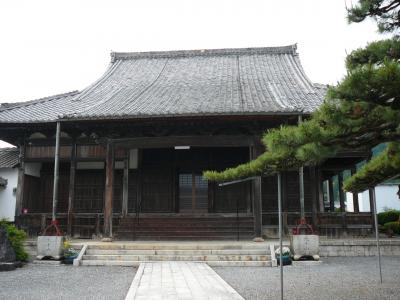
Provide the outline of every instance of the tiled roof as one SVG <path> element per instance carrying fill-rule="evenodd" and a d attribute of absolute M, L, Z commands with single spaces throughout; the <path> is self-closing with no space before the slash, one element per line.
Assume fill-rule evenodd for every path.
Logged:
<path fill-rule="evenodd" d="M 310 113 L 321 104 L 327 90 L 320 85 L 315 85 L 306 77 L 299 60 L 295 45 L 281 47 L 200 50 L 128 53 L 112 53 L 111 65 L 101 78 L 83 91 L 60 95 L 6 108 L 0 111 L 0 122 L 20 122 L 53 121 L 59 118 L 68 120 L 87 119 L 117 119 L 180 116 L 239 115 L 303 113 Z"/>
<path fill-rule="evenodd" d="M 26 102 L 12 103 L 4 103 L 0 105 L 0 123 L 24 123 L 47 122 L 54 122 L 61 114 L 72 112 L 78 107 L 70 101 L 80 92 L 76 91 L 52 96 Z"/>
<path fill-rule="evenodd" d="M 0 148 L 0 168 L 12 168 L 19 164 L 19 152 L 18 148 Z"/>

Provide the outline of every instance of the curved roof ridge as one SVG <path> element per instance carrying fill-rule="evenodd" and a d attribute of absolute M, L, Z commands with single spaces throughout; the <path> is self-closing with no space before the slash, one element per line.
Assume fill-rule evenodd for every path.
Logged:
<path fill-rule="evenodd" d="M 121 60 L 143 58 L 175 58 L 182 57 L 205 56 L 237 55 L 266 54 L 288 54 L 297 55 L 297 44 L 293 44 L 285 46 L 265 47 L 236 48 L 207 49 L 193 50 L 183 50 L 161 51 L 137 52 L 111 52 L 112 63 L 117 60 Z"/>
<path fill-rule="evenodd" d="M 99 78 L 94 82 L 82 90 L 81 94 L 73 100 L 75 101 L 79 101 L 82 100 L 85 96 L 98 86 L 104 81 L 112 75 L 113 73 L 117 68 L 119 64 L 119 63 L 114 64 L 113 62 L 110 64 L 109 64 L 106 70 L 100 78 Z"/>
<path fill-rule="evenodd" d="M 54 95 L 41 98 L 37 99 L 19 102 L 9 103 L 0 103 L 0 111 L 3 111 L 10 110 L 22 107 L 36 104 L 54 100 L 57 99 L 69 96 L 73 96 L 78 94 L 81 93 L 77 90 L 76 90 L 68 92 Z"/>

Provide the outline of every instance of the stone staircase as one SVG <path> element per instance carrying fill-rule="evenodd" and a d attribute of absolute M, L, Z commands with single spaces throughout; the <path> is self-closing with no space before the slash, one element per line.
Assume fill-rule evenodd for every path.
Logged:
<path fill-rule="evenodd" d="M 127 217 L 120 220 L 116 234 L 116 239 L 131 240 L 235 240 L 239 237 L 240 240 L 248 240 L 254 237 L 254 217 L 250 216 L 235 218 L 237 217 L 220 215 L 208 216 L 190 216 L 184 215 L 182 216 L 140 217 L 139 219 L 132 217 Z"/>
<path fill-rule="evenodd" d="M 211 266 L 271 266 L 271 259 L 269 247 L 264 243 L 259 244 L 251 242 L 245 243 L 215 243 L 211 242 L 195 243 L 186 243 L 182 242 L 170 243 L 136 243 L 89 244 L 86 246 L 86 250 L 79 265 L 88 266 L 138 266 L 141 262 L 178 261 L 204 262 Z"/>

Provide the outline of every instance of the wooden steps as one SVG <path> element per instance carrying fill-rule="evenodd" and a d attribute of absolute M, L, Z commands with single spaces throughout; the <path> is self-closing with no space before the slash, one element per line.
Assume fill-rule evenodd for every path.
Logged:
<path fill-rule="evenodd" d="M 238 237 L 242 240 L 248 240 L 254 237 L 254 221 L 253 217 L 230 217 L 218 216 L 187 216 L 143 217 L 138 219 L 134 217 L 121 218 L 116 234 L 116 239 L 143 240 L 236 240 Z"/>

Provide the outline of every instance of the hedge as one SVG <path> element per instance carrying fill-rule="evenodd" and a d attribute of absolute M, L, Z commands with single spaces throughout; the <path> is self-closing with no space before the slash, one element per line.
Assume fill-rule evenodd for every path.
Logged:
<path fill-rule="evenodd" d="M 400 234 L 400 222 L 396 221 L 394 222 L 389 222 L 384 225 L 385 230 L 387 233 L 390 229 L 394 234 Z"/>
<path fill-rule="evenodd" d="M 28 259 L 28 255 L 24 249 L 23 243 L 27 236 L 27 234 L 22 230 L 17 229 L 16 227 L 5 220 L 0 220 L 0 227 L 2 227 L 6 229 L 8 236 L 8 238 L 15 252 L 17 261 L 25 261 Z"/>
<path fill-rule="evenodd" d="M 389 210 L 384 212 L 378 213 L 378 223 L 381 225 L 385 225 L 386 223 L 398 221 L 400 218 L 400 211 L 398 210 Z"/>

